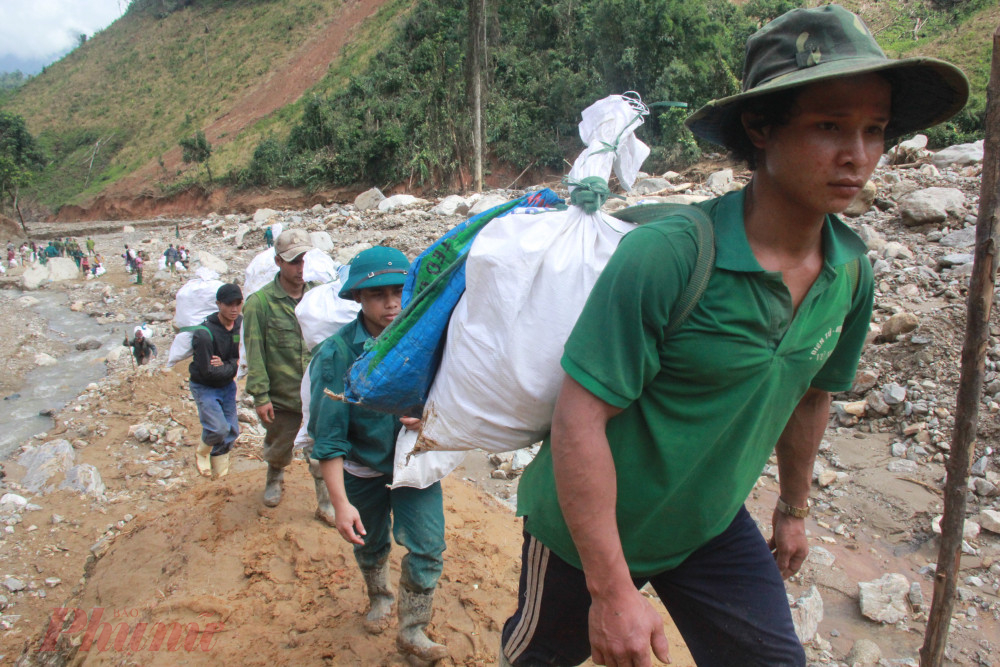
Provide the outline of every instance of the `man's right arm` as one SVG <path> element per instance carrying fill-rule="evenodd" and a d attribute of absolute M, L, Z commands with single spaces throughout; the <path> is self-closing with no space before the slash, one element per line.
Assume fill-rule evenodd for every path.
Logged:
<path fill-rule="evenodd" d="M 554 473 L 560 506 L 581 559 L 592 601 L 589 615 L 590 643 L 595 664 L 629 664 L 641 667 L 650 665 L 650 645 L 660 661 L 669 662 L 669 649 L 661 617 L 633 584 L 623 552 L 616 519 L 617 484 L 615 466 L 605 431 L 607 422 L 622 410 L 599 399 L 570 377 L 566 377 L 558 398 L 553 419 L 551 441 Z"/>

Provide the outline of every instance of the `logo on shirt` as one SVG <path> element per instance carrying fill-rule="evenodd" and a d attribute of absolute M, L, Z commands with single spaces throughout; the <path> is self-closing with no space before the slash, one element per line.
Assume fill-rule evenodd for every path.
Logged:
<path fill-rule="evenodd" d="M 828 343 L 832 340 L 836 340 L 839 336 L 842 330 L 842 326 L 829 329 L 820 338 L 813 347 L 809 356 L 819 362 L 825 362 L 833 354 L 834 343 Z"/>

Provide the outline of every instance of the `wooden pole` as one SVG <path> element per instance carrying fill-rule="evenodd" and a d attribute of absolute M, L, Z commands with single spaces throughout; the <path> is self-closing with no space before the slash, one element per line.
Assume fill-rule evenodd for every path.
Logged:
<path fill-rule="evenodd" d="M 468 41 L 467 58 L 469 95 L 472 108 L 473 122 L 474 174 L 475 188 L 477 192 L 482 192 L 483 168 L 482 102 L 482 73 L 485 18 L 485 0 L 469 0 L 468 7 Z"/>
<path fill-rule="evenodd" d="M 966 332 L 961 359 L 961 375 L 957 398 L 956 421 L 949 457 L 946 466 L 947 473 L 944 497 L 944 512 L 941 524 L 942 533 L 937 565 L 933 598 L 924 643 L 920 651 L 921 667 L 940 667 L 943 663 L 959 570 L 966 505 L 967 485 L 977 426 L 984 376 L 984 362 L 989 336 L 989 322 L 994 294 L 1000 244 L 998 229 L 1000 194 L 1000 28 L 994 33 L 990 83 L 987 90 L 987 106 L 984 156 L 973 268 L 968 295 Z"/>

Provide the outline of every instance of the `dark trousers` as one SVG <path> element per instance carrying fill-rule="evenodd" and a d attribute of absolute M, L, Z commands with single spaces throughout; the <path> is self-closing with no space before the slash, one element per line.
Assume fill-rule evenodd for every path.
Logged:
<path fill-rule="evenodd" d="M 724 532 L 695 551 L 678 567 L 647 578 L 632 579 L 638 589 L 649 582 L 667 609 L 699 667 L 756 667 L 805 666 L 805 654 L 794 630 L 783 581 L 764 538 L 744 506 Z M 517 612 L 504 624 L 501 647 L 508 660 L 517 667 L 544 665 L 578 665 L 590 657 L 588 615 L 591 602 L 583 571 L 565 562 L 530 535 L 525 532 Z"/>

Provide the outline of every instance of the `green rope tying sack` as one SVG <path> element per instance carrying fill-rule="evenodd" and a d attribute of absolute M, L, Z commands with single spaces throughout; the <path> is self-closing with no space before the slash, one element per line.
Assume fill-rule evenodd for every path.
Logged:
<path fill-rule="evenodd" d="M 565 178 L 563 183 L 574 188 L 570 196 L 571 204 L 579 207 L 589 214 L 596 213 L 609 198 L 626 199 L 619 195 L 611 193 L 606 180 L 598 176 L 590 176 L 578 181 L 574 179 Z"/>

